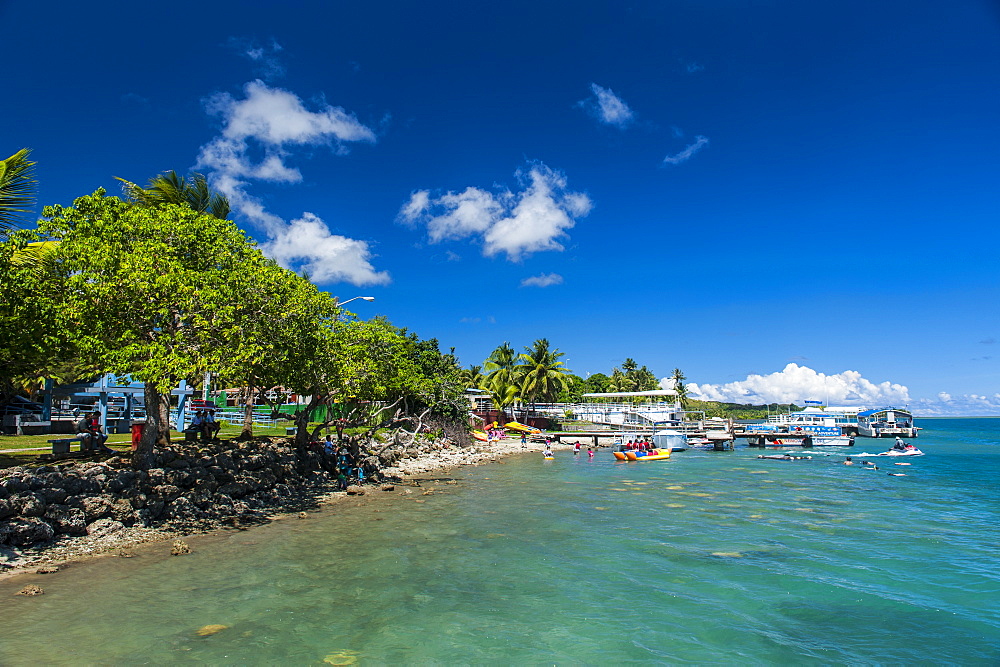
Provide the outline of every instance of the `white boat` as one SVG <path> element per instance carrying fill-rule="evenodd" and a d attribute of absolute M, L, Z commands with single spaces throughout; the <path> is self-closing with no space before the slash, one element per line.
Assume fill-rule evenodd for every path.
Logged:
<path fill-rule="evenodd" d="M 872 410 L 868 410 L 858 413 L 858 433 L 863 436 L 870 437 L 896 437 L 913 438 L 917 437 L 919 429 L 914 426 L 913 415 L 908 410 L 891 407 L 887 407 Z"/>

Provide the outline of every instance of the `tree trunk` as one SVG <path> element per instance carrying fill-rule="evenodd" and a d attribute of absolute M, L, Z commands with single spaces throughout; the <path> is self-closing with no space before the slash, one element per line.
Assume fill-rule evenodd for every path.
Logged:
<path fill-rule="evenodd" d="M 159 437 L 161 417 L 160 405 L 161 401 L 160 394 L 153 383 L 146 383 L 144 389 L 146 420 L 141 438 L 132 456 L 132 466 L 137 469 L 147 469 L 152 465 L 154 447 Z"/>
<path fill-rule="evenodd" d="M 297 447 L 303 448 L 309 445 L 311 435 L 308 430 L 308 425 L 311 413 L 321 404 L 323 399 L 314 393 L 306 407 L 295 415 L 296 434 L 295 439 L 295 443 Z"/>
<path fill-rule="evenodd" d="M 171 442 L 170 427 L 170 393 L 164 394 L 157 392 L 159 421 L 158 427 L 156 444 L 162 447 L 168 446 Z M 176 425 L 179 430 L 184 428 L 182 424 Z"/>
<path fill-rule="evenodd" d="M 246 396 L 244 410 L 244 416 L 242 428 L 238 440 L 251 440 L 253 437 L 253 428 L 254 388 L 251 384 L 246 387 Z"/>

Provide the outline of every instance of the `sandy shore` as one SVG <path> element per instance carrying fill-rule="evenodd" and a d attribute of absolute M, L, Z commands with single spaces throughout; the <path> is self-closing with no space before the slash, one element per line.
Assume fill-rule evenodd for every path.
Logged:
<path fill-rule="evenodd" d="M 44 548 L 26 549 L 18 554 L 1 547 L 7 559 L 0 573 L 0 579 L 8 579 L 22 574 L 54 572 L 63 564 L 101 557 L 130 557 L 129 549 L 142 544 L 180 539 L 188 535 L 209 533 L 218 530 L 233 530 L 233 527 L 220 527 L 214 529 L 186 531 L 163 527 L 128 527 L 109 535 L 63 536 Z M 403 483 L 429 473 L 464 466 L 490 463 L 510 455 L 543 452 L 545 444 L 529 442 L 522 446 L 520 439 L 506 439 L 495 443 L 478 442 L 471 448 L 450 447 L 403 459 L 394 466 L 382 469 L 383 476 L 402 478 Z M 346 491 L 326 491 L 311 499 L 316 505 L 327 506 L 350 497 Z M 278 507 L 263 520 L 269 520 L 300 512 L 302 507 Z M 552 450 L 570 450 L 573 445 L 552 443 Z M 251 525 L 241 528 L 245 530 L 253 529 Z M 366 489 L 379 489 L 377 485 Z"/>

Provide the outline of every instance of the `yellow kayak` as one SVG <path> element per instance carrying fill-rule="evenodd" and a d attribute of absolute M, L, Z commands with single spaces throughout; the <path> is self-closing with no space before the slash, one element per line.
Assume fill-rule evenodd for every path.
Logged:
<path fill-rule="evenodd" d="M 476 439 L 482 441 L 487 441 L 487 434 L 481 431 L 476 430 L 472 431 L 472 432 L 472 436 Z"/>
<path fill-rule="evenodd" d="M 542 433 L 540 429 L 532 427 L 516 422 L 511 422 L 506 424 L 505 428 L 530 434 L 537 434 Z"/>

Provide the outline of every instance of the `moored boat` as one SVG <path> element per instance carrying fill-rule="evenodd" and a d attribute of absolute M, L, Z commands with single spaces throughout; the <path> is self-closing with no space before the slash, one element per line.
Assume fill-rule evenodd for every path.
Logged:
<path fill-rule="evenodd" d="M 877 409 L 858 412 L 858 429 L 859 435 L 870 437 L 900 437 L 913 438 L 917 437 L 919 429 L 914 426 L 913 415 L 909 410 L 892 407 L 886 407 Z"/>

